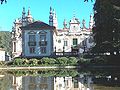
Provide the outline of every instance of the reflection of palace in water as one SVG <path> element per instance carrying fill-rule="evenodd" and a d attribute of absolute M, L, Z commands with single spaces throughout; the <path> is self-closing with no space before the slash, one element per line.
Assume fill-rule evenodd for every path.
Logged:
<path fill-rule="evenodd" d="M 14 90 L 53 90 L 54 87 L 53 86 L 54 81 L 53 83 L 53 77 L 48 77 L 34 76 L 36 77 L 32 76 L 25 76 L 17 77 L 13 76 L 13 86 Z"/>
<path fill-rule="evenodd" d="M 48 77 L 34 76 L 36 77 L 32 76 L 23 76 L 17 77 L 13 76 L 13 81 L 12 79 L 13 85 L 12 83 L 13 90 L 93 90 L 92 87 L 92 81 L 91 77 L 87 76 L 86 77 L 81 75 L 82 76 L 74 78 L 70 77 Z"/>
<path fill-rule="evenodd" d="M 75 77 L 74 78 L 70 76 L 68 77 L 69 76 L 63 77 L 58 77 L 50 76 L 46 77 L 40 76 L 20 76 L 4 75 L 0 75 L 0 90 L 120 90 L 120 76 L 113 75 L 107 76 L 108 75 L 102 76 L 96 76 L 92 75 L 94 76 L 83 74 L 85 75 L 81 74 L 79 76 Z"/>
<path fill-rule="evenodd" d="M 91 82 L 92 84 L 92 78 L 88 76 L 86 77 L 80 77 L 82 76 L 74 78 L 70 77 L 56 77 L 54 80 L 55 84 L 54 82 L 54 90 L 93 90 L 92 87 Z"/>

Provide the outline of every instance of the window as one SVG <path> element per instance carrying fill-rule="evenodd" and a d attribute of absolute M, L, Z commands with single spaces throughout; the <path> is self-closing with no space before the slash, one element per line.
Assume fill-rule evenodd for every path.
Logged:
<path fill-rule="evenodd" d="M 35 42 L 35 35 L 29 35 L 29 42 Z"/>
<path fill-rule="evenodd" d="M 76 46 L 78 42 L 77 38 L 74 38 L 73 41 L 73 46 Z"/>
<path fill-rule="evenodd" d="M 40 40 L 39 45 L 42 46 L 46 46 L 47 45 L 46 36 L 47 35 L 40 35 Z"/>
<path fill-rule="evenodd" d="M 46 52 L 46 47 L 40 47 L 41 51 L 40 49 L 41 53 L 41 54 L 45 54 Z"/>
<path fill-rule="evenodd" d="M 68 46 L 68 42 L 66 41 L 64 41 L 64 46 Z"/>
<path fill-rule="evenodd" d="M 16 52 L 16 42 L 12 43 L 14 44 L 13 46 L 14 48 L 13 47 L 14 50 L 12 51 Z"/>
<path fill-rule="evenodd" d="M 58 43 L 61 43 L 61 40 L 59 38 Z"/>
<path fill-rule="evenodd" d="M 28 45 L 31 46 L 35 46 L 36 44 L 35 40 L 35 36 L 36 35 L 33 34 L 29 35 L 29 40 Z"/>
<path fill-rule="evenodd" d="M 78 82 L 78 80 L 74 80 L 74 88 L 78 88 L 79 87 Z"/>
<path fill-rule="evenodd" d="M 36 46 L 36 42 L 28 42 L 28 45 L 31 46 Z"/>
<path fill-rule="evenodd" d="M 41 79 L 41 83 L 47 83 L 47 78 L 46 77 L 42 77 Z"/>
<path fill-rule="evenodd" d="M 66 86 L 69 86 L 69 82 L 70 81 L 66 80 Z"/>
<path fill-rule="evenodd" d="M 46 35 L 40 35 L 40 41 L 46 41 Z"/>
<path fill-rule="evenodd" d="M 40 90 L 48 90 L 48 84 L 44 83 L 40 83 L 39 88 L 40 86 Z"/>
<path fill-rule="evenodd" d="M 30 47 L 29 50 L 30 54 L 34 54 L 35 52 L 35 47 Z"/>
<path fill-rule="evenodd" d="M 41 46 L 46 46 L 47 45 L 47 41 L 40 41 L 39 44 Z"/>
<path fill-rule="evenodd" d="M 40 34 L 40 38 L 39 45 L 42 46 L 46 46 L 47 45 L 46 36 L 46 32 L 41 32 Z"/>

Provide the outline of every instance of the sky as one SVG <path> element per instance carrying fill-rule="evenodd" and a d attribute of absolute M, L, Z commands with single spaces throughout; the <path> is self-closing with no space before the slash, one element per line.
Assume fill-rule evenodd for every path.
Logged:
<path fill-rule="evenodd" d="M 12 31 L 12 28 L 14 20 L 21 17 L 22 15 L 22 11 L 24 6 L 27 13 L 28 9 L 29 8 L 30 8 L 31 14 L 35 20 L 39 20 L 44 22 L 48 24 L 49 24 L 49 15 L 50 5 L 56 12 L 58 23 L 58 28 L 63 28 L 63 22 L 65 18 L 68 23 L 73 17 L 75 14 L 75 17 L 79 19 L 79 20 L 81 23 L 84 18 L 86 21 L 86 26 L 88 27 L 90 16 L 91 12 L 93 15 L 93 8 L 94 2 L 84 2 L 84 0 L 7 0 L 7 3 L 5 4 L 0 5 L 0 31 Z"/>

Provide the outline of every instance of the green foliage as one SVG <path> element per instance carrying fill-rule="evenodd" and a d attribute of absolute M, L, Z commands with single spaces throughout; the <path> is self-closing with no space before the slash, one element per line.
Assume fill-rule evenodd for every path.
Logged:
<path fill-rule="evenodd" d="M 84 0 L 84 2 L 88 2 L 90 0 Z M 90 1 L 93 2 L 93 0 Z"/>
<path fill-rule="evenodd" d="M 3 4 L 3 2 L 7 3 L 7 0 L 0 0 L 1 4 Z"/>
<path fill-rule="evenodd" d="M 65 57 L 60 57 L 58 58 L 57 59 L 57 63 L 61 65 L 67 65 L 69 63 L 67 63 L 69 59 Z"/>
<path fill-rule="evenodd" d="M 81 65 L 82 65 L 85 64 L 83 65 L 90 64 L 90 59 L 80 58 L 79 63 Z"/>
<path fill-rule="evenodd" d="M 16 58 L 13 62 L 13 64 L 18 66 L 22 66 L 23 60 L 19 58 Z"/>
<path fill-rule="evenodd" d="M 47 76 L 45 77 L 52 76 L 64 76 L 62 77 L 66 76 L 70 76 L 74 77 L 78 75 L 78 74 L 77 70 L 69 69 L 54 69 L 56 70 L 52 69 L 51 70 L 49 69 L 46 69 L 42 70 L 15 70 L 7 72 L 7 74 L 12 74 L 18 76 L 22 76 L 20 75 L 25 76 L 23 75 L 27 76 L 25 75 L 39 76 L 37 75 L 42 76 Z"/>
<path fill-rule="evenodd" d="M 120 24 L 120 0 L 96 0 L 94 7 L 95 15 L 94 14 L 95 26 L 93 28 L 94 38 L 96 45 L 96 47 L 94 49 L 94 53 L 100 53 L 111 52 L 109 53 L 113 54 L 113 52 L 117 52 L 117 54 L 119 54 L 120 46 L 120 26 L 119 28 Z"/>
<path fill-rule="evenodd" d="M 5 62 L 1 61 L 0 62 L 0 67 L 1 67 L 5 66 Z"/>
<path fill-rule="evenodd" d="M 73 65 L 77 65 L 77 61 L 79 61 L 74 57 L 68 57 L 70 58 L 64 57 L 60 57 L 56 59 L 52 58 L 45 57 L 43 58 L 39 60 L 40 59 L 36 59 L 32 58 L 34 59 L 28 59 L 30 60 L 23 58 L 17 58 L 14 60 L 13 61 L 12 65 L 15 66 L 68 66 L 69 64 L 69 66 Z"/>
<path fill-rule="evenodd" d="M 68 64 L 71 65 L 76 65 L 78 60 L 76 59 L 78 58 L 73 57 L 69 57 L 69 59 Z"/>
<path fill-rule="evenodd" d="M 12 51 L 12 44 L 11 33 L 7 31 L 0 31 L 0 48 L 3 48 L 7 53 L 8 51 L 10 55 Z"/>
<path fill-rule="evenodd" d="M 48 64 L 49 62 L 49 58 L 42 58 L 41 61 L 42 64 L 46 64 L 44 63 Z"/>

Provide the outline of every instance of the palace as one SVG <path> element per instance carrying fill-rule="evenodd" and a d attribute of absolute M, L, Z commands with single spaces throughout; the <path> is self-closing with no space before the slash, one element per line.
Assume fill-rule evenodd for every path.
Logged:
<path fill-rule="evenodd" d="M 55 50 L 53 51 L 60 52 L 64 51 L 67 52 L 76 51 L 82 53 L 84 52 L 82 51 L 88 51 L 93 45 L 94 44 L 92 34 L 92 27 L 94 23 L 93 22 L 93 18 L 91 14 L 90 16 L 89 27 L 87 28 L 85 24 L 86 24 L 85 20 L 83 18 L 82 24 L 83 25 L 81 25 L 79 20 L 74 16 L 73 17 L 69 22 L 69 26 L 66 25 L 68 24 L 65 19 L 63 23 L 63 27 L 62 29 L 58 29 L 57 17 L 55 11 L 50 8 L 49 23 L 49 25 L 57 27 L 56 28 L 57 34 L 56 34 L 52 37 L 54 37 L 54 46 Z"/>
<path fill-rule="evenodd" d="M 13 52 L 12 50 L 13 57 L 17 57 L 21 56 L 26 57 L 34 57 L 45 56 L 49 56 L 53 55 L 54 52 L 77 52 L 81 53 L 86 52 L 90 50 L 94 44 L 92 34 L 92 28 L 93 24 L 94 24 L 92 15 L 90 15 L 89 27 L 87 28 L 85 24 L 86 24 L 85 20 L 83 19 L 81 23 L 75 16 L 67 23 L 67 22 L 64 18 L 63 24 L 63 28 L 61 29 L 58 28 L 58 24 L 57 17 L 55 10 L 50 7 L 49 18 L 49 26 L 48 24 L 41 21 L 35 21 L 32 17 L 31 13 L 29 8 L 26 16 L 25 8 L 23 8 L 22 15 L 22 17 L 14 21 L 14 25 L 12 29 L 12 36 Z M 69 23 L 69 27 L 68 25 Z"/>

